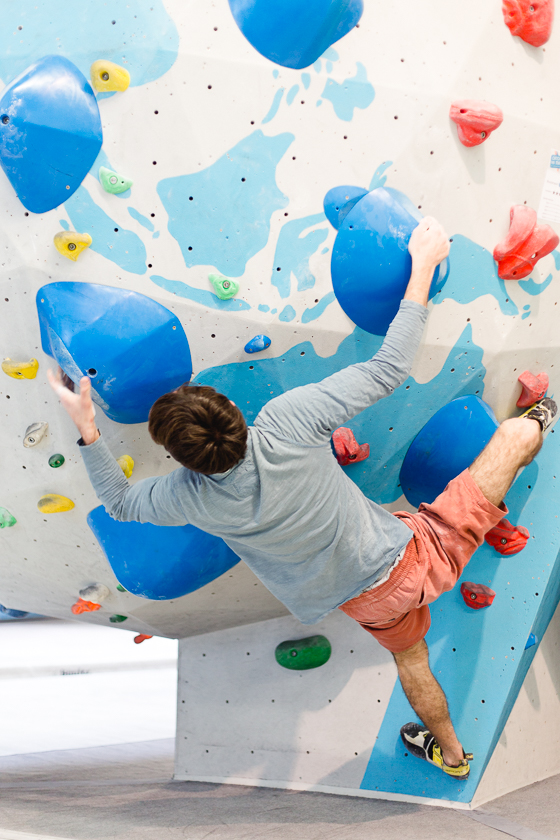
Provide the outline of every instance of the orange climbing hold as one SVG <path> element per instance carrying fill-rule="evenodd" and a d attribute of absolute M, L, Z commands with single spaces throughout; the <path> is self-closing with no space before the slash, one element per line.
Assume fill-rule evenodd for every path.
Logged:
<path fill-rule="evenodd" d="M 461 584 L 460 591 L 467 606 L 477 610 L 488 607 L 492 604 L 496 594 L 492 589 L 482 584 L 478 584 L 466 581 Z"/>
<path fill-rule="evenodd" d="M 513 205 L 510 211 L 510 229 L 505 240 L 496 246 L 493 253 L 494 258 L 498 264 L 498 274 L 501 279 L 508 280 L 520 280 L 529 275 L 533 270 L 537 262 L 556 248 L 560 241 L 558 236 L 549 225 L 537 225 L 537 213 L 531 208 L 524 205 Z"/>
<path fill-rule="evenodd" d="M 92 612 L 101 609 L 101 605 L 93 602 L 83 600 L 82 598 L 79 598 L 77 602 L 71 607 L 72 614 L 78 615 L 87 612 Z"/>
<path fill-rule="evenodd" d="M 369 444 L 358 444 L 352 431 L 348 428 L 344 427 L 340 427 L 333 432 L 332 439 L 337 460 L 340 465 L 344 466 L 368 459 L 370 452 Z"/>
<path fill-rule="evenodd" d="M 549 376 L 544 372 L 536 375 L 526 371 L 517 378 L 522 386 L 522 392 L 517 401 L 516 405 L 520 408 L 529 407 L 544 397 L 549 387 Z"/>
<path fill-rule="evenodd" d="M 554 0 L 503 0 L 502 10 L 505 22 L 513 36 L 518 36 L 527 43 L 536 47 L 544 45 L 549 39 L 551 34 L 554 14 Z"/>
<path fill-rule="evenodd" d="M 140 634 L 136 636 L 135 635 L 134 640 L 133 640 L 135 644 L 139 644 L 145 641 L 146 640 L 153 638 L 153 636 L 151 635 L 144 634 Z"/>
<path fill-rule="evenodd" d="M 500 554 L 510 556 L 518 553 L 524 549 L 530 536 L 529 532 L 525 527 L 512 525 L 507 519 L 503 518 L 499 523 L 486 534 L 485 539 L 487 543 L 495 548 Z"/>
<path fill-rule="evenodd" d="M 460 142 L 467 147 L 477 146 L 487 140 L 491 133 L 499 127 L 503 120 L 503 113 L 499 107 L 486 101 L 470 100 L 458 100 L 451 104 L 449 116 L 456 123 Z"/>

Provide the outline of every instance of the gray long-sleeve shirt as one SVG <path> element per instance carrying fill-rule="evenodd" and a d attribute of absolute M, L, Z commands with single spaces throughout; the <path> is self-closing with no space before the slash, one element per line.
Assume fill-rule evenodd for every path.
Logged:
<path fill-rule="evenodd" d="M 303 623 L 312 624 L 381 578 L 413 536 L 410 528 L 366 497 L 338 465 L 330 447 L 331 432 L 380 399 L 390 394 L 407 379 L 422 335 L 428 310 L 416 302 L 403 301 L 380 350 L 371 360 L 349 366 L 318 383 L 296 388 L 268 402 L 248 430 L 247 452 L 243 460 L 226 473 L 205 476 L 182 467 L 165 476 L 145 479 L 131 486 L 101 437 L 94 443 L 81 449 L 88 473 L 100 501 L 114 519 L 172 526 L 190 524 L 222 538 L 240 556 L 275 596 Z"/>

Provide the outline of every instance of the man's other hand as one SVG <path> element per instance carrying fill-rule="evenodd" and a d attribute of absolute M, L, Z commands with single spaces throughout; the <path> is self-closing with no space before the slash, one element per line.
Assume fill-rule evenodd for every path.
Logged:
<path fill-rule="evenodd" d="M 47 375 L 48 381 L 59 398 L 62 405 L 77 427 L 85 444 L 89 445 L 100 437 L 95 422 L 95 407 L 91 398 L 91 380 L 85 375 L 80 381 L 80 394 L 74 393 L 65 386 L 61 377 L 60 367 L 55 375 L 49 368 Z"/>

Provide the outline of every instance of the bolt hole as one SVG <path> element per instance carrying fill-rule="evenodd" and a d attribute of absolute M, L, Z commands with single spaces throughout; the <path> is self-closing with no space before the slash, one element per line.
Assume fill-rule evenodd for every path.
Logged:
<path fill-rule="evenodd" d="M 3 125 L 4 124 L 8 124 L 10 120 L 9 116 L 5 114 L 1 117 Z"/>
<path fill-rule="evenodd" d="M 88 376 L 93 378 L 93 377 L 97 376 L 98 372 L 97 369 L 96 369 L 92 367 L 87 370 L 87 374 Z"/>

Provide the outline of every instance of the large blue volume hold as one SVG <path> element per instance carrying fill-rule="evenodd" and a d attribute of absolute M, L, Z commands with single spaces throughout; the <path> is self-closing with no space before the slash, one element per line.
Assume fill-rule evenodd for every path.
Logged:
<path fill-rule="evenodd" d="M 498 423 L 491 408 L 477 396 L 470 395 L 453 400 L 438 411 L 425 425 L 412 442 L 404 459 L 400 473 L 400 484 L 408 502 L 417 508 L 422 502 L 432 503 L 450 481 L 471 465 L 486 445 L 498 427 Z"/>
<path fill-rule="evenodd" d="M 310 66 L 334 43 L 347 34 L 359 21 L 363 12 L 363 0 L 229 0 L 231 11 L 240 30 L 255 49 L 268 59 L 282 66 L 299 69 Z"/>
<path fill-rule="evenodd" d="M 126 590 L 140 597 L 155 600 L 167 600 L 181 597 L 199 589 L 223 574 L 241 561 L 222 539 L 208 534 L 191 525 L 175 527 L 153 525 L 148 523 L 120 522 L 111 518 L 102 505 L 88 513 L 87 520 L 118 580 Z"/>
<path fill-rule="evenodd" d="M 385 335 L 398 310 L 410 278 L 412 264 L 408 246 L 411 235 L 422 217 L 406 196 L 395 189 L 380 187 L 360 197 L 360 189 L 355 187 L 330 189 L 325 198 L 325 213 L 338 232 L 333 248 L 331 266 L 333 289 L 340 306 L 356 325 L 374 335 Z M 447 260 L 436 269 L 430 292 L 430 299 L 442 288 L 447 278 Z M 349 212 L 345 212 L 344 202 L 346 198 L 352 205 Z"/>
<path fill-rule="evenodd" d="M 80 185 L 102 147 L 102 127 L 97 102 L 89 82 L 72 62 L 60 56 L 47 56 L 40 59 L 19 76 L 4 90 L 0 99 L 0 163 L 23 205 L 30 211 L 36 213 L 46 212 L 65 202 Z"/>
<path fill-rule="evenodd" d="M 129 290 L 87 283 L 59 282 L 42 287 L 37 294 L 37 305 L 43 351 L 55 359 L 65 373 L 77 384 L 84 374 L 91 378 L 93 399 L 111 419 L 121 423 L 138 423 L 147 421 L 150 408 L 157 398 L 191 380 L 192 368 L 189 344 L 181 323 L 173 313 L 147 296 Z"/>

